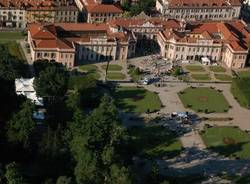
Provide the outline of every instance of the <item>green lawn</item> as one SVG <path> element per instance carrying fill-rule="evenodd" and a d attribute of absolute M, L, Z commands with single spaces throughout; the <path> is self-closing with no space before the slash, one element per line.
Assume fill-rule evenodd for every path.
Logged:
<path fill-rule="evenodd" d="M 13 40 L 24 39 L 25 36 L 24 35 L 22 32 L 17 32 L 13 31 L 9 32 L 3 31 L 5 32 L 0 31 L 0 41 L 9 41 Z"/>
<path fill-rule="evenodd" d="M 224 74 L 215 74 L 215 78 L 222 81 L 232 81 L 232 77 L 230 75 Z"/>
<path fill-rule="evenodd" d="M 250 159 L 250 134 L 247 133 L 243 131 L 238 128 L 230 127 L 213 127 L 211 128 L 206 128 L 204 133 L 201 134 L 205 144 L 207 145 L 207 147 L 219 153 L 228 157 L 238 157 L 242 159 Z"/>
<path fill-rule="evenodd" d="M 197 65 L 196 65 L 188 65 L 185 67 L 188 71 L 193 72 L 202 72 L 206 70 L 201 66 Z"/>
<path fill-rule="evenodd" d="M 160 126 L 146 126 L 144 127 L 134 127 L 129 129 L 129 135 L 132 140 L 132 144 L 133 148 L 132 150 L 134 150 L 138 156 L 143 156 L 153 158 L 159 158 L 165 156 L 173 157 L 179 154 L 181 150 L 182 145 L 180 141 L 174 133 Z"/>
<path fill-rule="evenodd" d="M 147 91 L 147 90 L 143 88 L 129 87 L 119 87 L 118 89 L 117 87 L 115 94 L 114 94 L 117 104 L 118 107 L 122 109 L 126 112 L 144 113 L 148 111 L 152 112 L 155 111 L 160 110 L 161 106 L 161 102 L 159 96 L 153 92 Z"/>
<path fill-rule="evenodd" d="M 209 69 L 213 72 L 218 73 L 222 73 L 226 72 L 226 69 L 224 67 L 220 66 L 210 66 Z"/>
<path fill-rule="evenodd" d="M 91 64 L 85 64 L 87 65 L 83 65 L 79 67 L 79 70 L 83 72 L 85 72 L 89 75 L 90 75 L 97 80 L 100 79 L 100 75 L 98 69 L 99 68 L 95 65 Z"/>
<path fill-rule="evenodd" d="M 108 70 L 109 71 L 121 71 L 122 70 L 122 66 L 113 64 L 110 64 Z M 107 65 L 103 65 L 100 67 L 104 70 L 106 70 Z"/>
<path fill-rule="evenodd" d="M 19 44 L 13 41 L 9 42 L 1 42 L 0 40 L 0 50 L 5 50 L 11 54 L 13 56 L 21 60 L 22 60 L 26 59 L 24 58 L 24 54 L 22 52 L 21 48 Z"/>
<path fill-rule="evenodd" d="M 85 64 L 87 65 L 83 65 L 79 67 L 80 70 L 86 72 L 94 71 L 98 70 L 98 67 L 96 65 L 90 64 Z"/>
<path fill-rule="evenodd" d="M 249 108 L 250 108 L 250 77 L 248 78 L 234 78 L 232 82 L 231 89 L 231 93 L 232 93 L 234 97 L 242 107 Z"/>
<path fill-rule="evenodd" d="M 115 72 L 108 72 L 107 77 L 108 80 L 124 80 L 126 77 L 123 73 Z"/>
<path fill-rule="evenodd" d="M 197 112 L 201 112 L 210 113 L 215 112 L 220 113 L 227 112 L 229 109 L 229 105 L 223 94 L 219 92 L 216 90 L 209 88 L 187 88 L 182 92 L 178 93 L 180 99 L 185 107 L 186 108 L 190 108 Z"/>
<path fill-rule="evenodd" d="M 191 74 L 191 77 L 196 80 L 201 81 L 211 80 L 211 78 L 209 74 Z"/>
<path fill-rule="evenodd" d="M 250 70 L 248 71 L 242 71 L 238 72 L 239 77 L 242 78 L 250 78 Z"/>
<path fill-rule="evenodd" d="M 133 66 L 130 67 L 128 72 L 133 81 L 135 82 L 139 81 L 142 77 L 143 76 L 143 72 L 141 71 L 140 70 L 140 69 Z"/>

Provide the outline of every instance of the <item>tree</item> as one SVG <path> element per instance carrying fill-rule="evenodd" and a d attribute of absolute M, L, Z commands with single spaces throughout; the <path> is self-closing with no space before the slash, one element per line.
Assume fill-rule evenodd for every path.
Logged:
<path fill-rule="evenodd" d="M 33 63 L 35 75 L 37 77 L 39 76 L 40 72 L 44 71 L 45 69 L 52 66 L 58 67 L 62 67 L 64 66 L 60 63 L 54 62 L 49 62 L 48 60 L 42 59 L 44 60 L 38 60 Z"/>
<path fill-rule="evenodd" d="M 111 169 L 110 174 L 110 178 L 108 183 L 113 184 L 118 184 L 116 183 L 123 184 L 130 184 L 132 183 L 130 177 L 128 169 L 127 169 L 124 167 L 119 167 L 118 165 L 114 164 L 113 166 L 112 164 L 110 171 Z"/>
<path fill-rule="evenodd" d="M 29 141 L 29 139 L 34 129 L 36 124 L 32 118 L 34 109 L 34 104 L 27 100 L 22 104 L 21 109 L 18 113 L 14 114 L 13 116 L 7 124 L 7 134 L 9 141 L 14 142 L 22 143 L 25 146 L 27 146 Z"/>
<path fill-rule="evenodd" d="M 60 67 L 52 66 L 50 66 L 45 69 L 45 70 L 40 72 L 39 77 L 36 77 L 34 83 L 35 88 L 38 95 L 38 96 L 51 98 L 62 97 L 64 96 L 67 90 L 68 76 L 68 75 L 64 68 Z"/>
<path fill-rule="evenodd" d="M 20 172 L 19 166 L 14 162 L 11 163 L 6 166 L 6 171 L 5 176 L 8 184 L 24 184 L 24 180 Z"/>
<path fill-rule="evenodd" d="M 84 119 L 79 118 L 83 115 L 77 113 L 75 116 L 71 126 L 70 125 L 71 139 L 69 143 L 71 151 L 76 161 L 75 173 L 76 179 L 78 183 L 108 183 L 112 175 L 114 177 L 112 181 L 117 181 L 123 178 L 116 178 L 118 167 L 112 168 L 112 165 L 118 162 L 122 162 L 117 154 L 118 153 L 116 149 L 121 142 L 123 138 L 124 131 L 120 124 L 118 117 L 118 112 L 114 104 L 114 102 L 109 96 L 105 95 L 102 99 L 99 107 L 94 110 L 91 114 Z M 126 170 L 121 169 L 121 173 L 122 172 Z"/>
<path fill-rule="evenodd" d="M 64 176 L 60 176 L 57 180 L 56 184 L 73 184 L 72 179 L 72 178 Z"/>

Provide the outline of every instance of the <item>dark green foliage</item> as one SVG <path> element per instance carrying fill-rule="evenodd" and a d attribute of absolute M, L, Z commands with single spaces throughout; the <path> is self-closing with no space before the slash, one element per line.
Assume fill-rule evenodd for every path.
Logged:
<path fill-rule="evenodd" d="M 1 77 L 7 80 L 13 80 L 16 78 L 18 78 L 26 75 L 27 73 L 27 65 L 22 61 L 15 57 L 11 55 L 10 54 L 7 50 L 1 50 L 1 44 L 0 47 L 0 77 Z"/>
<path fill-rule="evenodd" d="M 72 178 L 64 176 L 60 176 L 57 180 L 56 184 L 73 184 L 72 179 Z"/>
<path fill-rule="evenodd" d="M 177 67 L 173 69 L 171 73 L 171 76 L 172 74 L 175 78 L 176 77 L 182 74 L 183 73 L 181 67 Z"/>
<path fill-rule="evenodd" d="M 15 92 L 14 80 L 7 80 L 3 78 L 0 77 L 0 96 L 0 101 L 2 102 L 0 105 L 0 122 L 8 120 L 13 112 L 17 110 L 21 103 L 22 104 L 25 99 L 23 96 L 17 96 Z"/>
<path fill-rule="evenodd" d="M 15 162 L 11 163 L 6 166 L 6 172 L 5 176 L 8 184 L 25 184 L 24 180 L 20 172 L 19 167 Z"/>
<path fill-rule="evenodd" d="M 8 140 L 12 142 L 19 143 L 23 144 L 23 146 L 27 146 L 29 143 L 29 139 L 35 127 L 35 123 L 36 124 L 32 118 L 33 113 L 34 109 L 34 106 L 30 101 L 26 100 L 21 107 L 21 110 L 13 115 L 13 116 L 7 124 L 7 132 Z"/>
<path fill-rule="evenodd" d="M 33 63 L 35 75 L 36 76 L 38 77 L 41 71 L 44 71 L 46 68 L 54 66 L 56 67 L 60 67 L 63 68 L 63 65 L 60 63 L 54 62 L 50 62 L 47 60 L 38 60 Z"/>
<path fill-rule="evenodd" d="M 39 77 L 36 78 L 34 82 L 35 88 L 38 95 L 42 97 L 54 98 L 57 97 L 63 97 L 65 94 L 67 90 L 68 80 L 68 75 L 64 68 L 55 66 L 49 66 L 44 70 L 40 72 Z"/>
<path fill-rule="evenodd" d="M 240 104 L 242 106 L 248 108 L 250 108 L 250 78 L 235 78 L 234 80 L 233 78 L 231 90 L 234 96 Z"/>
<path fill-rule="evenodd" d="M 123 139 L 124 133 L 123 129 L 120 125 L 119 120 L 117 116 L 118 113 L 114 104 L 113 100 L 108 96 L 104 96 L 101 103 L 99 107 L 92 112 L 87 118 L 83 119 L 81 113 L 75 114 L 74 120 L 70 126 L 71 131 L 71 136 L 70 145 L 71 151 L 76 161 L 75 173 L 76 179 L 78 183 L 103 183 L 105 180 L 110 179 L 110 181 L 121 181 L 125 180 L 124 177 L 128 180 L 125 170 L 122 168 L 116 167 L 112 168 L 114 164 L 118 161 L 118 157 L 116 149 Z M 125 176 L 118 177 L 116 172 L 123 172 Z"/>
<path fill-rule="evenodd" d="M 132 16 L 137 15 L 142 12 L 149 13 L 150 13 L 151 9 L 155 6 L 155 1 L 153 0 L 140 0 L 138 4 L 132 5 L 128 5 L 130 4 L 126 3 L 122 5 L 124 10 L 129 11 L 131 15 Z"/>

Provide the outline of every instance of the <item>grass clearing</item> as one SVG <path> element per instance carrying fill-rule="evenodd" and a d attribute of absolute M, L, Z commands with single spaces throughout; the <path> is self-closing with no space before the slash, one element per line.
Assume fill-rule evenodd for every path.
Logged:
<path fill-rule="evenodd" d="M 222 73 L 226 72 L 226 69 L 224 67 L 220 66 L 211 66 L 209 67 L 210 71 L 217 73 Z"/>
<path fill-rule="evenodd" d="M 22 52 L 21 48 L 19 44 L 13 41 L 5 42 L 1 42 L 0 40 L 0 50 L 5 50 L 11 54 L 13 56 L 19 59 L 20 60 L 25 60 L 24 54 Z"/>
<path fill-rule="evenodd" d="M 108 72 L 107 77 L 108 80 L 122 80 L 126 79 L 126 78 L 125 74 L 116 72 Z"/>
<path fill-rule="evenodd" d="M 113 64 L 110 64 L 108 70 L 109 71 L 120 71 L 124 68 L 122 66 Z M 104 70 L 106 70 L 107 65 L 103 65 L 100 67 Z"/>
<path fill-rule="evenodd" d="M 98 70 L 98 67 L 96 65 L 90 64 L 85 64 L 87 65 L 83 65 L 79 67 L 79 70 L 86 73 L 88 75 L 92 77 L 97 80 L 100 79 L 100 74 Z"/>
<path fill-rule="evenodd" d="M 116 100 L 117 104 L 118 107 L 122 109 L 126 112 L 142 113 L 151 112 L 157 111 L 161 109 L 161 102 L 159 96 L 153 92 L 147 90 L 143 88 L 129 87 L 120 87 L 118 88 L 117 88 L 115 93 L 114 96 Z"/>
<path fill-rule="evenodd" d="M 185 67 L 188 71 L 193 72 L 204 72 L 205 70 L 202 66 L 196 65 L 188 65 Z"/>
<path fill-rule="evenodd" d="M 238 72 L 239 77 L 242 78 L 250 78 L 250 70 L 246 71 L 242 71 Z"/>
<path fill-rule="evenodd" d="M 24 36 L 23 32 L 11 31 L 0 31 L 0 41 L 9 41 L 14 40 L 12 41 L 20 39 L 24 39 L 25 35 Z"/>
<path fill-rule="evenodd" d="M 227 112 L 229 109 L 229 105 L 227 101 L 222 93 L 214 89 L 208 88 L 188 88 L 183 91 L 179 93 L 178 94 L 185 108 L 188 108 L 192 109 L 197 112 L 212 113 L 214 112 L 219 113 Z"/>
<path fill-rule="evenodd" d="M 201 81 L 206 81 L 211 80 L 211 78 L 209 74 L 191 74 L 191 76 L 194 80 Z"/>
<path fill-rule="evenodd" d="M 225 127 L 221 126 L 223 127 L 214 127 L 208 128 L 206 127 L 204 132 L 201 135 L 204 141 L 208 148 L 214 150 L 214 151 L 219 153 L 228 157 L 237 157 L 243 159 L 250 159 L 250 135 L 247 133 L 238 128 L 230 127 Z"/>
<path fill-rule="evenodd" d="M 237 78 L 233 79 L 231 87 L 231 93 L 232 93 L 234 97 L 242 107 L 249 108 L 250 108 L 250 77 L 248 78 Z"/>
<path fill-rule="evenodd" d="M 214 74 L 216 79 L 220 80 L 221 81 L 232 81 L 232 77 L 230 75 L 224 74 Z"/>
<path fill-rule="evenodd" d="M 132 145 L 137 155 L 142 156 L 153 158 L 157 158 L 165 156 L 172 157 L 176 156 L 176 155 L 180 154 L 182 146 L 181 141 L 177 138 L 176 134 L 160 126 L 146 126 L 144 127 L 134 127 L 130 129 L 129 130 L 129 134 L 132 140 Z"/>

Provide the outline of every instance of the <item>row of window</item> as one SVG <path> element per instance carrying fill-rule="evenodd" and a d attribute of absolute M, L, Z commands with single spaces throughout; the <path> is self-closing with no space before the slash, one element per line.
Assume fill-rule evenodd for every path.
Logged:
<path fill-rule="evenodd" d="M 228 8 L 222 9 L 205 9 L 201 8 L 203 9 L 176 9 L 178 10 L 174 9 L 172 9 L 168 12 L 172 13 L 175 12 L 179 13 L 183 13 L 187 12 L 185 13 L 194 12 L 192 13 L 197 12 L 211 12 L 209 13 L 216 12 L 220 12 L 224 11 L 228 12 L 229 10 Z"/>
<path fill-rule="evenodd" d="M 214 52 L 218 53 L 219 51 L 219 49 L 218 48 L 214 48 L 200 47 L 189 47 L 188 50 L 188 52 Z M 176 49 L 177 52 L 181 51 L 184 52 L 186 47 L 183 47 L 177 46 Z M 165 49 L 166 48 L 167 51 L 168 49 L 173 50 L 174 48 L 174 46 L 170 45 L 171 46 L 167 45 L 166 45 Z"/>

